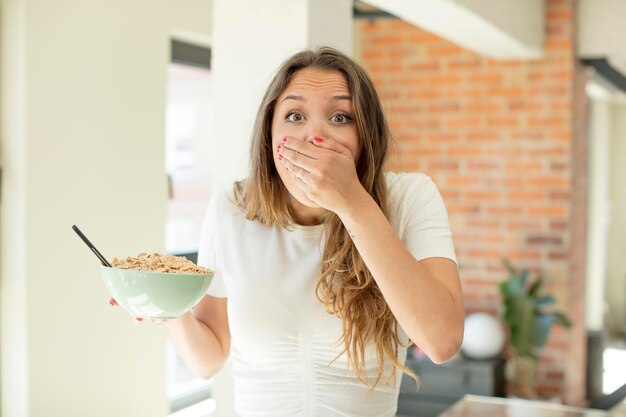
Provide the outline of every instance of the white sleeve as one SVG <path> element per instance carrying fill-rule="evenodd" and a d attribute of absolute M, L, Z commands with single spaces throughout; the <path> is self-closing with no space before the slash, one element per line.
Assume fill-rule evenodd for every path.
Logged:
<path fill-rule="evenodd" d="M 218 191 L 211 199 L 203 223 L 198 250 L 198 265 L 214 270 L 215 274 L 206 294 L 216 297 L 225 298 L 227 297 L 224 283 L 222 270 L 219 261 L 220 257 L 218 252 L 219 248 L 219 202 L 220 194 Z"/>
<path fill-rule="evenodd" d="M 442 198 L 436 186 L 429 176 L 417 187 L 415 176 L 410 176 L 412 184 L 408 184 L 407 191 L 404 200 L 404 206 L 401 210 L 405 226 L 403 240 L 410 253 L 418 260 L 434 257 L 442 257 L 450 259 L 458 264 L 452 239 L 452 235 L 448 220 L 447 212 Z"/>

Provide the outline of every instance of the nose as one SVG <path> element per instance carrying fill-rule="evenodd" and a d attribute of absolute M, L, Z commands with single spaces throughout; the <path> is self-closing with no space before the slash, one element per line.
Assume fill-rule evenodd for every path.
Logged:
<path fill-rule="evenodd" d="M 323 121 L 314 121 L 309 123 L 306 141 L 313 142 L 314 138 L 324 138 L 327 134 Z"/>

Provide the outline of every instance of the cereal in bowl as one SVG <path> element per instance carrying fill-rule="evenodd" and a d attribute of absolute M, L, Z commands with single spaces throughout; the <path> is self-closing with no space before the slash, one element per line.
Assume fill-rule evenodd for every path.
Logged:
<path fill-rule="evenodd" d="M 155 253 L 150 254 L 141 254 L 137 257 L 128 257 L 122 260 L 113 257 L 111 264 L 114 268 L 154 272 L 189 274 L 209 274 L 214 272 L 209 269 L 198 266 L 184 257 Z"/>

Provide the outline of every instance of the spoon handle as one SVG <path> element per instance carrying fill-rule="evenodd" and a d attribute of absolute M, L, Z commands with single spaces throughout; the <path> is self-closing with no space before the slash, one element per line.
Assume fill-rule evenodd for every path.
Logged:
<path fill-rule="evenodd" d="M 108 267 L 112 267 L 111 265 L 106 259 L 95 247 L 89 240 L 80 230 L 76 225 L 73 225 L 72 228 L 78 235 L 83 241 L 92 251 L 99 259 L 103 265 Z"/>

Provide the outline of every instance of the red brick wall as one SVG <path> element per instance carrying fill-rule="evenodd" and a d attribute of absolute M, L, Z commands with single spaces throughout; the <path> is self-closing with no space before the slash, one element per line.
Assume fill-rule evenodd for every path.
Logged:
<path fill-rule="evenodd" d="M 499 61 L 483 57 L 397 19 L 357 20 L 357 57 L 371 74 L 384 102 L 396 143 L 391 169 L 399 171 L 421 171 L 431 176 L 441 191 L 448 210 L 461 272 L 467 311 L 500 312 L 500 301 L 496 284 L 506 276 L 500 258 L 507 257 L 518 266 L 542 271 L 547 281 L 547 290 L 555 293 L 560 309 L 569 311 L 577 324 L 573 331 L 555 330 L 540 357 L 539 388 L 542 396 L 561 395 L 570 403 L 579 403 L 584 397 L 584 349 L 580 347 L 567 364 L 563 358 L 570 345 L 584 345 L 582 285 L 585 277 L 579 268 L 574 272 L 568 259 L 585 244 L 572 242 L 573 233 L 584 231 L 584 212 L 575 216 L 574 193 L 574 99 L 584 98 L 584 91 L 576 92 L 575 80 L 584 78 L 584 69 L 576 65 L 574 54 L 574 3 L 567 0 L 549 0 L 547 5 L 546 52 L 543 59 L 531 61 Z"/>

